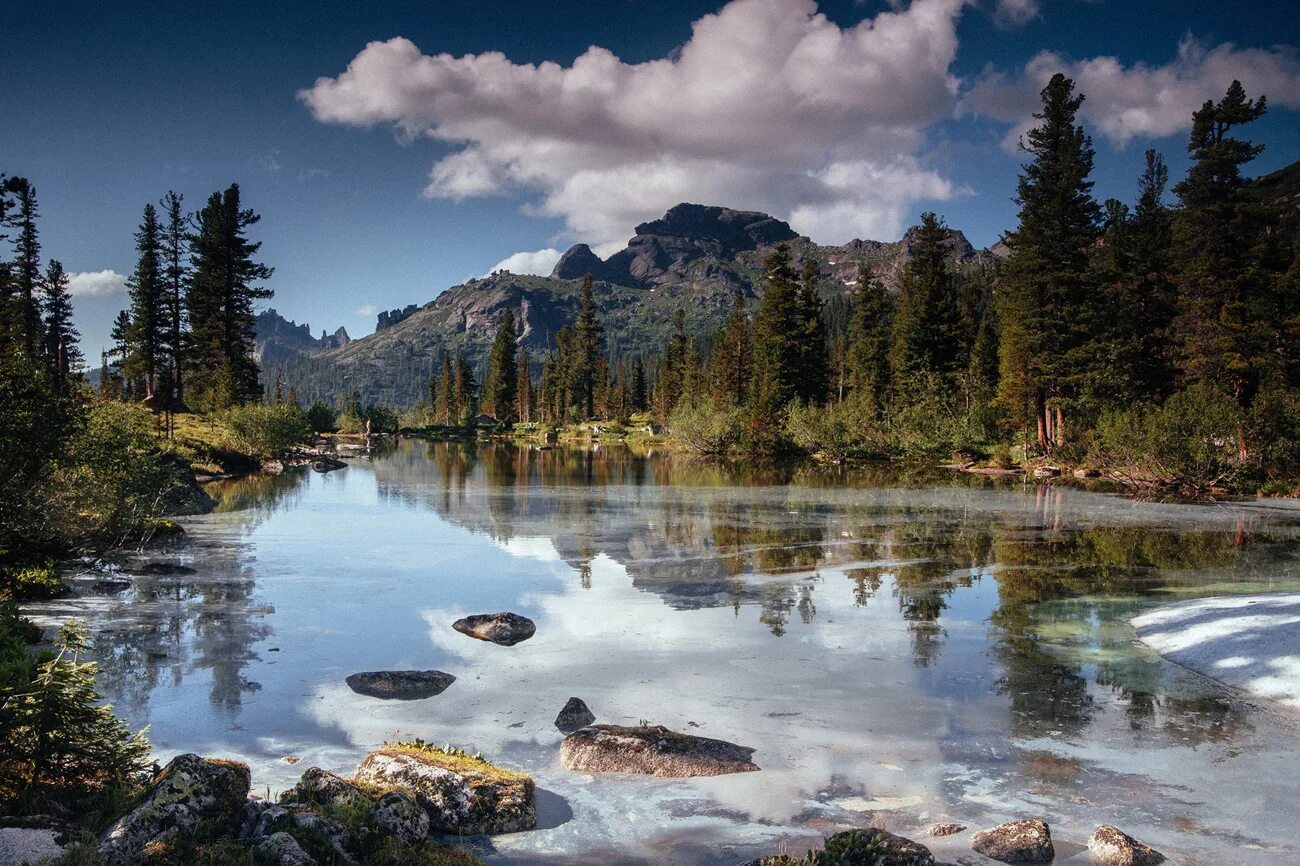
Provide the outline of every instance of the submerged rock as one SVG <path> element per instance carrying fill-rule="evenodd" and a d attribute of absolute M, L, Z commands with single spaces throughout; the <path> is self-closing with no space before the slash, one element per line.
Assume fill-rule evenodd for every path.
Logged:
<path fill-rule="evenodd" d="M 826 839 L 823 848 L 804 857 L 795 857 L 785 854 L 748 861 L 740 866 L 805 866 L 809 863 L 828 864 L 845 864 L 869 866 L 934 866 L 935 862 L 933 855 L 926 846 L 876 828 L 838 833 Z"/>
<path fill-rule="evenodd" d="M 129 570 L 132 574 L 151 576 L 182 576 L 196 574 L 196 569 L 176 563 L 168 562 L 150 562 Z"/>
<path fill-rule="evenodd" d="M 313 460 L 310 464 L 310 468 L 314 471 L 320 473 L 326 473 L 347 467 L 347 463 L 332 457 L 323 457 Z"/>
<path fill-rule="evenodd" d="M 156 839 L 167 839 L 193 829 L 203 822 L 210 827 L 235 829 L 250 788 L 250 773 L 247 764 L 217 759 L 206 759 L 194 754 L 183 754 L 175 758 L 158 774 L 143 802 L 108 829 L 101 839 L 100 854 L 104 866 L 130 866 L 137 861 L 146 844 Z"/>
<path fill-rule="evenodd" d="M 452 624 L 456 631 L 471 637 L 505 646 L 512 646 L 530 638 L 535 634 L 536 627 L 533 621 L 525 617 L 509 612 L 473 615 L 458 620 Z"/>
<path fill-rule="evenodd" d="M 1036 818 L 1005 823 L 996 827 L 975 833 L 971 840 L 971 849 L 985 856 L 1008 863 L 1051 863 L 1055 854 L 1048 824 Z"/>
<path fill-rule="evenodd" d="M 568 701 L 557 716 L 555 724 L 560 731 L 566 734 L 572 733 L 593 723 L 596 717 L 582 700 L 576 697 L 570 697 Z"/>
<path fill-rule="evenodd" d="M 612 725 L 591 725 L 568 735 L 562 744 L 561 753 L 563 764 L 569 770 L 580 772 L 625 772 L 667 777 L 711 776 L 760 770 L 750 759 L 755 749 L 715 739 L 677 733 L 662 726 L 627 727 Z"/>
<path fill-rule="evenodd" d="M 530 776 L 501 769 L 483 760 L 452 752 L 396 746 L 381 748 L 367 755 L 353 777 L 360 783 L 409 790 L 428 815 L 430 829 L 437 832 L 467 835 L 504 833 L 536 828 L 535 784 Z"/>
<path fill-rule="evenodd" d="M 438 670 L 420 671 L 393 671 L 361 672 L 348 676 L 344 682 L 356 693 L 377 698 L 403 700 L 418 700 L 438 695 L 456 681 L 455 676 Z"/>
<path fill-rule="evenodd" d="M 1165 860 L 1164 855 L 1149 846 L 1134 839 L 1114 826 L 1104 825 L 1097 828 L 1088 841 L 1088 849 L 1093 860 L 1105 866 L 1155 866 Z"/>
<path fill-rule="evenodd" d="M 407 845 L 415 845 L 427 838 L 430 826 L 430 819 L 428 814 L 412 796 L 400 791 L 393 791 L 384 795 L 375 803 L 370 812 L 371 820 L 379 830 L 398 839 Z"/>
<path fill-rule="evenodd" d="M 958 834 L 966 830 L 967 826 L 959 823 L 949 822 L 939 822 L 931 825 L 928 829 L 928 834 L 933 837 L 944 837 Z"/>

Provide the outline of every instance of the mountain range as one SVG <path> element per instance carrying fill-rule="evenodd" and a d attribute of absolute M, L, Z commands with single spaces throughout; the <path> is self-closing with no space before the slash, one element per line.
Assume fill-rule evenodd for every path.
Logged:
<path fill-rule="evenodd" d="M 595 296 L 608 350 L 613 356 L 653 355 L 668 337 L 674 312 L 683 309 L 688 333 L 699 338 L 710 335 L 725 321 L 737 286 L 755 306 L 763 291 L 763 260 L 779 242 L 788 244 L 797 270 L 809 256 L 820 262 L 820 291 L 827 300 L 842 298 L 855 287 L 859 264 L 865 263 L 892 289 L 911 251 L 915 228 L 893 243 L 859 239 L 839 246 L 822 246 L 797 233 L 785 222 L 763 213 L 685 203 L 672 207 L 662 218 L 638 225 L 627 247 L 602 260 L 587 244 L 577 244 L 563 254 L 549 277 L 519 275 L 502 271 L 449 288 L 424 305 L 381 313 L 374 334 L 334 346 L 304 343 L 303 351 L 284 354 L 304 326 L 277 329 L 273 351 L 258 331 L 265 380 L 270 381 L 278 369 L 303 400 L 329 399 L 345 391 L 358 390 L 363 400 L 406 408 L 425 396 L 425 386 L 443 352 L 461 352 L 481 370 L 505 309 L 516 312 L 519 345 L 528 349 L 537 365 L 554 345 L 556 332 L 576 318 L 582 277 L 590 272 L 597 281 Z M 947 243 L 956 269 L 972 271 L 995 262 L 1006 253 L 1003 245 L 977 251 L 960 231 L 950 229 Z"/>

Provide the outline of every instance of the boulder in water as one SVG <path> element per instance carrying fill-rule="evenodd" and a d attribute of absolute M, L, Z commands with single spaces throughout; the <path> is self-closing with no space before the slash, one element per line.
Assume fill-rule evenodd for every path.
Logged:
<path fill-rule="evenodd" d="M 413 671 L 397 671 L 360 672 L 347 677 L 345 683 L 356 693 L 381 699 L 418 700 L 438 695 L 455 682 L 455 676 L 438 670 Z"/>
<path fill-rule="evenodd" d="M 996 827 L 975 833 L 971 840 L 971 849 L 987 857 L 1007 863 L 1028 863 L 1032 864 L 1049 863 L 1054 859 L 1055 853 L 1048 825 L 1043 820 L 1031 819 L 1005 823 Z"/>
<path fill-rule="evenodd" d="M 1112 825 L 1104 825 L 1097 828 L 1089 839 L 1088 847 L 1092 860 L 1104 866 L 1155 866 L 1165 860 L 1162 854 L 1149 846 L 1136 840 Z"/>
<path fill-rule="evenodd" d="M 591 725 L 568 735 L 562 744 L 561 755 L 564 766 L 569 770 L 588 773 L 609 772 L 637 773 L 665 777 L 711 776 L 760 770 L 751 760 L 754 749 L 715 739 L 677 733 L 662 726 L 641 726 Z"/>
<path fill-rule="evenodd" d="M 595 722 L 596 717 L 582 700 L 576 697 L 570 697 L 568 701 L 557 716 L 555 724 L 560 731 L 566 734 L 572 733 Z"/>
<path fill-rule="evenodd" d="M 530 638 L 535 634 L 536 626 L 531 619 L 509 612 L 468 616 L 454 622 L 453 627 L 456 631 L 471 637 L 505 646 L 512 646 Z"/>

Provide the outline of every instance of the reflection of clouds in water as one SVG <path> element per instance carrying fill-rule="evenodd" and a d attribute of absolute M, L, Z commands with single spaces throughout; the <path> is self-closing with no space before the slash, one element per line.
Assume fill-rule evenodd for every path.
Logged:
<path fill-rule="evenodd" d="M 475 747 L 537 775 L 539 784 L 572 799 L 578 822 L 619 822 L 618 833 L 654 833 L 686 800 L 782 826 L 806 809 L 833 780 L 872 798 L 912 798 L 932 809 L 945 766 L 935 744 L 947 733 L 944 701 L 914 693 L 909 637 L 888 600 L 855 610 L 850 585 L 840 576 L 831 588 L 813 585 L 826 619 L 814 629 L 795 623 L 786 638 L 776 639 L 757 619 L 756 607 L 676 611 L 633 589 L 626 569 L 606 556 L 593 558 L 590 590 L 570 583 L 563 594 L 540 594 L 521 600 L 537 606 L 538 632 L 532 640 L 507 649 L 452 632 L 449 624 L 464 612 L 457 607 L 425 610 L 431 642 L 465 662 L 459 681 L 437 698 L 413 703 L 359 701 L 335 688 L 313 706 L 321 722 L 342 725 L 360 746 L 374 745 L 400 728 L 404 735 Z M 559 707 L 573 694 L 584 699 L 603 722 L 634 724 L 643 718 L 679 730 L 753 745 L 762 772 L 708 780 L 590 779 L 563 770 L 558 763 L 559 733 L 552 724 Z M 546 840 L 511 836 L 503 845 L 543 846 Z M 640 815 L 633 830 L 618 815 Z"/>

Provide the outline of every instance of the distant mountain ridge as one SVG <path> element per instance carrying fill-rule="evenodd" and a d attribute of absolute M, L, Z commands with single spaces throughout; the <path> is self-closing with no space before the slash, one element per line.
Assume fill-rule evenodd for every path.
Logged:
<path fill-rule="evenodd" d="M 688 331 L 697 337 L 709 336 L 724 322 L 738 286 L 755 305 L 763 290 L 763 260 L 779 242 L 789 245 L 796 269 L 810 256 L 821 263 L 821 293 L 830 299 L 854 288 L 860 263 L 867 264 L 888 287 L 894 287 L 913 246 L 914 228 L 896 242 L 857 240 L 838 246 L 821 246 L 798 234 L 785 222 L 764 213 L 686 203 L 671 208 L 662 218 L 640 224 L 625 248 L 602 260 L 584 243 L 567 249 L 548 277 L 528 276 L 501 271 L 451 287 L 423 306 L 383 313 L 376 333 L 335 348 L 281 358 L 265 367 L 278 368 L 303 399 L 329 399 L 347 390 L 358 390 L 364 400 L 406 407 L 425 397 L 425 385 L 442 352 L 463 352 L 474 365 L 482 366 L 504 310 L 513 309 L 519 326 L 518 344 L 528 349 L 537 364 L 554 345 L 556 332 L 576 317 L 581 277 L 590 272 L 597 281 L 596 299 L 608 347 L 616 356 L 656 353 L 669 333 L 674 310 L 684 310 Z M 974 248 L 960 231 L 951 230 L 948 243 L 956 269 L 974 269 L 997 262 L 999 254 Z"/>
<path fill-rule="evenodd" d="M 254 355 L 259 365 L 264 369 L 278 366 L 288 359 L 303 353 L 320 352 L 345 346 L 352 341 L 345 328 L 340 326 L 332 335 L 322 331 L 319 338 L 312 338 L 309 323 L 299 324 L 280 315 L 273 307 L 258 314 L 254 323 L 255 345 Z"/>

